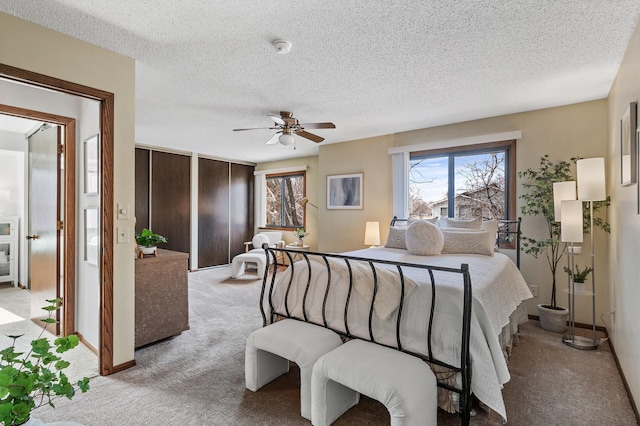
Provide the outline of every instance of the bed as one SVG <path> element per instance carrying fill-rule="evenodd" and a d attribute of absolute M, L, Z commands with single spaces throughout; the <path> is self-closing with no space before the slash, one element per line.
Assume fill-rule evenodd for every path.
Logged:
<path fill-rule="evenodd" d="M 304 253 L 274 248 L 267 248 L 268 263 L 275 264 L 276 254 L 283 253 L 290 261 L 290 266 L 284 271 L 268 267 L 264 277 L 260 304 L 265 325 L 281 318 L 292 318 L 320 325 L 336 331 L 346 339 L 359 338 L 409 353 L 428 362 L 436 374 L 440 388 L 439 406 L 450 412 L 460 412 L 463 424 L 469 423 L 472 394 L 488 407 L 499 413 L 506 421 L 507 417 L 501 392 L 502 385 L 510 380 L 505 352 L 518 325 L 528 319 L 522 302 L 532 296 L 516 265 L 504 254 L 483 255 L 475 254 L 446 254 L 434 256 L 411 255 L 406 249 L 380 247 L 339 254 L 308 252 Z"/>

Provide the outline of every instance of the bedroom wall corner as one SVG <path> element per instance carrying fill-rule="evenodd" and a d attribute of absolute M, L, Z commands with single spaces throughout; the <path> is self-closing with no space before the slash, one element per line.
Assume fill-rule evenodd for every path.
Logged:
<path fill-rule="evenodd" d="M 0 12 L 0 63 L 52 77 L 114 93 L 114 203 L 134 204 L 134 153 L 135 131 L 135 61 L 131 58 L 121 55 L 7 14 Z M 133 244 L 116 244 L 114 240 L 113 253 L 113 365 L 118 366 L 134 360 L 134 271 Z M 130 220 L 114 220 L 113 236 L 117 227 L 125 227 L 132 231 L 134 220 L 132 216 Z"/>
<path fill-rule="evenodd" d="M 388 151 L 394 144 L 394 134 L 358 140 L 337 144 L 321 145 L 319 153 L 319 171 L 318 180 L 319 232 L 322 237 L 319 242 L 319 251 L 341 252 L 365 248 L 364 241 L 365 225 L 366 221 L 379 221 L 381 242 L 383 246 L 388 234 L 388 227 L 392 217 L 391 157 Z M 364 197 L 362 210 L 327 210 L 327 201 L 326 180 L 328 175 L 359 173 L 364 173 Z"/>
<path fill-rule="evenodd" d="M 610 213 L 611 235 L 608 241 L 609 247 L 609 259 L 610 304 L 606 311 L 615 312 L 615 316 L 607 316 L 608 330 L 622 370 L 636 405 L 636 414 L 640 409 L 640 365 L 637 361 L 640 357 L 640 311 L 637 307 L 640 296 L 640 286 L 637 281 L 640 274 L 640 264 L 638 260 L 638 241 L 640 237 L 640 215 L 638 215 L 638 198 L 640 194 L 638 183 L 624 187 L 620 185 L 620 120 L 631 102 L 639 102 L 640 96 L 640 23 L 633 34 L 609 95 L 608 102 L 608 138 L 607 189 L 613 200 Z"/>
<path fill-rule="evenodd" d="M 307 166 L 306 177 L 306 195 L 309 201 L 320 208 L 322 208 L 322 204 L 318 200 L 318 177 L 319 173 L 318 162 L 318 156 L 310 156 L 278 161 L 266 162 L 257 164 L 255 170 L 260 171 L 274 169 L 283 169 L 300 166 Z M 306 208 L 306 229 L 309 234 L 304 240 L 306 245 L 309 245 L 311 250 L 317 250 L 319 238 L 318 224 L 319 210 L 309 204 Z M 296 241 L 295 236 L 290 232 L 283 232 L 283 238 L 286 243 L 292 243 Z"/>

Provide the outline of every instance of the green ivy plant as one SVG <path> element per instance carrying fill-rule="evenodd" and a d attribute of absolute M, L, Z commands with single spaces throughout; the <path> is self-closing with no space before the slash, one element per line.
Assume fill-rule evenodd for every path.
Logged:
<path fill-rule="evenodd" d="M 89 389 L 89 380 L 86 376 L 74 385 L 70 382 L 63 371 L 71 364 L 63 359 L 58 355 L 72 349 L 80 343 L 77 335 L 56 338 L 52 345 L 46 337 L 42 337 L 47 324 L 54 324 L 58 322 L 52 316 L 61 306 L 62 299 L 46 300 L 50 304 L 42 309 L 48 312 L 48 317 L 41 320 L 45 325 L 38 338 L 31 342 L 31 349 L 26 353 L 16 351 L 15 342 L 23 335 L 13 336 L 6 336 L 12 339 L 12 344 L 0 351 L 0 423 L 5 426 L 22 424 L 28 420 L 32 410 L 46 404 L 55 408 L 53 401 L 59 397 L 73 398 L 76 393 L 76 387 L 83 393 Z"/>
<path fill-rule="evenodd" d="M 529 169 L 518 172 L 518 177 L 522 179 L 522 186 L 524 193 L 519 197 L 523 202 L 521 209 L 522 215 L 539 216 L 544 218 L 546 223 L 545 236 L 540 239 L 522 236 L 522 248 L 524 252 L 531 255 L 535 258 L 544 257 L 549 265 L 552 276 L 552 291 L 550 304 L 543 306 L 553 309 L 558 309 L 556 302 L 556 273 L 560 261 L 567 250 L 567 244 L 560 242 L 561 222 L 556 222 L 554 212 L 553 183 L 575 180 L 572 171 L 573 166 L 579 158 L 573 158 L 569 161 L 561 161 L 557 163 L 550 162 L 548 154 L 540 158 L 540 164 L 538 169 Z M 606 208 L 610 203 L 610 196 L 604 201 L 594 202 L 593 207 L 594 213 L 594 226 L 603 229 L 606 233 L 610 232 L 610 226 L 604 219 L 595 216 L 596 212 L 602 208 Z M 583 203 L 583 231 L 588 234 L 590 230 L 590 212 L 587 203 Z"/>
<path fill-rule="evenodd" d="M 160 243 L 167 243 L 167 238 L 159 234 L 153 233 L 150 229 L 144 228 L 141 233 L 136 234 L 135 238 L 138 245 L 144 247 L 151 247 L 156 245 Z"/>

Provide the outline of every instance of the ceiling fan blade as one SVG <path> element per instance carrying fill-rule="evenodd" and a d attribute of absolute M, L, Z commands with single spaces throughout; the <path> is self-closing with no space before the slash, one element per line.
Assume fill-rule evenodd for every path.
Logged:
<path fill-rule="evenodd" d="M 239 131 L 256 130 L 276 130 L 280 128 L 276 127 L 263 127 L 261 128 L 249 128 L 233 129 L 233 131 Z"/>
<path fill-rule="evenodd" d="M 279 143 L 278 142 L 279 134 L 280 136 L 281 132 L 276 132 L 266 143 L 267 145 L 271 145 Z"/>
<path fill-rule="evenodd" d="M 330 122 L 324 122 L 322 123 L 302 123 L 298 125 L 302 128 L 311 129 L 332 129 L 336 128 L 335 124 Z"/>
<path fill-rule="evenodd" d="M 285 121 L 282 118 L 282 117 L 274 115 L 269 115 L 270 118 L 276 123 L 280 125 L 285 125 Z"/>
<path fill-rule="evenodd" d="M 303 130 L 299 130 L 294 133 L 297 135 L 313 141 L 317 143 L 323 142 L 324 138 L 314 134 L 307 132 Z"/>

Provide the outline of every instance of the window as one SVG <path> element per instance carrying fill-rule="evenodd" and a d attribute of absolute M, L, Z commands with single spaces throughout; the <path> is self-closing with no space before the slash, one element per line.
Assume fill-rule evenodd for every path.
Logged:
<path fill-rule="evenodd" d="M 306 172 L 295 172 L 291 173 L 266 175 L 266 226 L 277 228 L 296 228 L 305 226 L 305 211 L 303 207 L 299 205 L 299 201 L 305 197 L 306 177 Z"/>
<path fill-rule="evenodd" d="M 515 141 L 500 142 L 430 151 L 412 152 L 409 161 L 409 217 L 414 218 L 424 218 L 438 216 L 445 216 L 466 219 L 477 217 L 504 219 L 515 216 Z"/>

